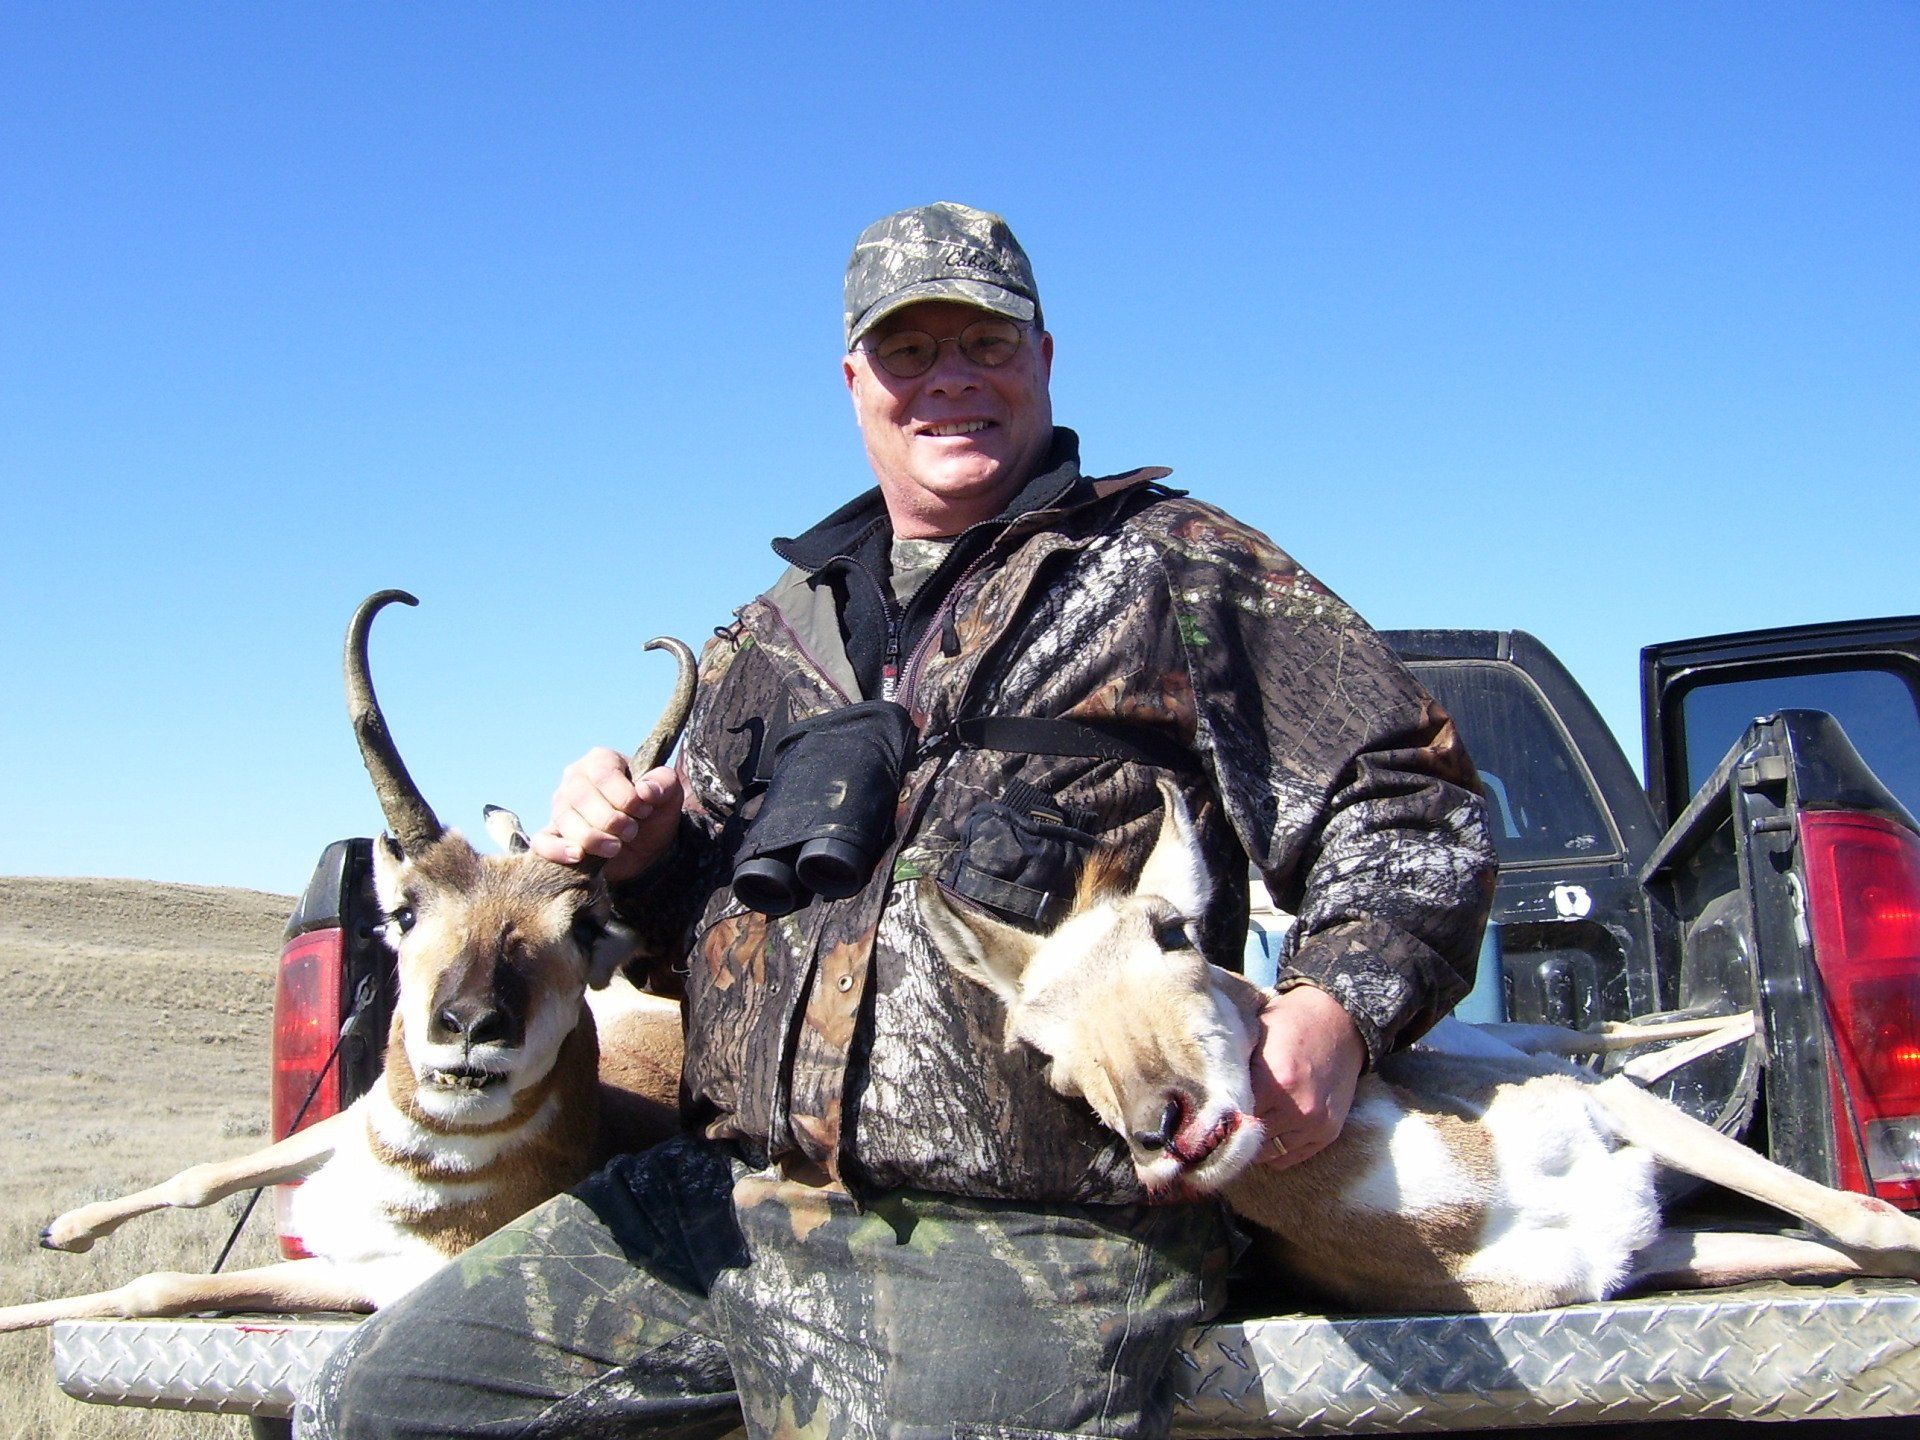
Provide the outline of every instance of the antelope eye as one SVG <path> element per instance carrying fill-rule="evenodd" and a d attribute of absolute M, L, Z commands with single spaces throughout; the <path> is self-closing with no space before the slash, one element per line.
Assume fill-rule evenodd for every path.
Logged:
<path fill-rule="evenodd" d="M 1195 948 L 1188 921 L 1181 917 L 1174 917 L 1160 922 L 1155 926 L 1154 937 L 1156 943 L 1164 952 L 1175 952 Z"/>
<path fill-rule="evenodd" d="M 408 905 L 403 905 L 389 913 L 388 919 L 403 935 L 411 930 L 415 924 L 416 918 L 414 909 Z"/>

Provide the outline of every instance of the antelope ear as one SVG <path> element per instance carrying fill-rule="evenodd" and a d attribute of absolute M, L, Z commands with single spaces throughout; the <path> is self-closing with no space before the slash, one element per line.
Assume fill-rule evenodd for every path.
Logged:
<path fill-rule="evenodd" d="M 605 989 L 616 973 L 639 954 L 641 947 L 638 932 L 619 919 L 610 917 L 598 939 L 589 948 L 587 983 L 590 989 Z"/>
<path fill-rule="evenodd" d="M 497 845 L 510 854 L 524 853 L 530 849 L 530 843 L 520 819 L 515 813 L 502 807 L 487 805 L 484 809 L 484 828 Z"/>
<path fill-rule="evenodd" d="M 1171 903 L 1181 916 L 1191 919 L 1203 914 L 1211 898 L 1213 888 L 1205 858 L 1198 843 L 1192 815 L 1180 790 L 1164 776 L 1157 781 L 1165 806 L 1160 834 L 1142 870 L 1136 893 L 1157 896 Z"/>
<path fill-rule="evenodd" d="M 922 915 L 943 959 L 966 976 L 996 993 L 1009 1005 L 1019 999 L 1023 974 L 1041 942 L 1038 938 L 970 907 L 964 909 L 951 903 L 934 879 L 923 879 L 917 888 Z"/>
<path fill-rule="evenodd" d="M 1257 1027 L 1259 1017 L 1273 992 L 1255 984 L 1239 974 L 1216 966 L 1209 966 L 1209 982 L 1220 996 L 1237 1011 L 1250 1028 Z"/>
<path fill-rule="evenodd" d="M 603 881 L 596 879 L 589 902 L 575 919 L 575 937 L 584 947 L 587 961 L 586 982 L 590 989 L 604 989 L 616 973 L 639 954 L 642 948 L 639 931 L 618 917 L 614 912 Z"/>
<path fill-rule="evenodd" d="M 384 832 L 372 841 L 372 853 L 375 894 L 383 911 L 391 912 L 400 904 L 402 890 L 401 876 L 409 862 L 397 840 L 390 834 Z"/>

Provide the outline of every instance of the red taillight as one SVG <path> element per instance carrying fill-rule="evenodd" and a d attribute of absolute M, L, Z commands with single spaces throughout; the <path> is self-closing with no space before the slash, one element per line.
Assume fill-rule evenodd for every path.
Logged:
<path fill-rule="evenodd" d="M 341 1108 L 341 1075 L 337 1061 L 329 1066 L 343 1021 L 345 935 L 339 928 L 310 931 L 288 942 L 282 950 L 275 999 L 273 1045 L 272 1123 L 275 1140 L 337 1113 Z M 275 1205 L 282 1252 L 289 1258 L 303 1258 L 307 1253 L 286 1228 L 287 1202 L 298 1181 L 276 1187 Z M 310 1091 L 313 1097 L 301 1113 Z"/>
<path fill-rule="evenodd" d="M 1810 927 L 1841 1071 L 1832 1084 L 1841 1183 L 1911 1208 L 1920 1206 L 1920 837 L 1887 820 L 1852 812 L 1806 812 L 1800 818 Z"/>

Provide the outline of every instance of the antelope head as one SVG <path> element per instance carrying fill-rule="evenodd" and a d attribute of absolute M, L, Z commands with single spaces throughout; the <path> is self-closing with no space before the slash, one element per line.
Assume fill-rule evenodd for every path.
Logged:
<path fill-rule="evenodd" d="M 1208 963 L 1193 944 L 1195 922 L 1206 906 L 1212 886 L 1186 803 L 1174 785 L 1160 781 L 1166 809 L 1156 843 L 1133 890 L 1105 889 L 1098 877 L 1084 882 L 1069 917 L 1049 936 L 1032 935 L 977 911 L 954 906 L 930 880 L 920 887 L 921 905 L 938 948 L 957 970 L 996 993 L 1006 1006 L 1006 1046 L 1029 1045 L 1049 1058 L 1048 1082 L 1061 1094 L 1084 1099 L 1104 1123 L 1127 1142 L 1141 1185 L 1156 1197 L 1215 1191 L 1239 1174 L 1256 1156 L 1265 1132 L 1253 1113 L 1249 1066 L 1262 996 L 1255 985 Z"/>
<path fill-rule="evenodd" d="M 634 938 L 614 917 L 598 866 L 563 867 L 532 854 L 517 816 L 489 807 L 486 827 L 507 853 L 482 856 L 458 831 L 441 826 L 398 755 L 372 687 L 366 645 L 373 617 L 390 602 L 418 603 L 411 595 L 390 589 L 363 601 L 348 630 L 344 667 L 350 719 L 389 828 L 373 844 L 375 891 L 385 916 L 384 936 L 397 957 L 399 987 L 389 1072 L 404 1058 L 417 1104 L 431 1117 L 464 1125 L 488 1124 L 510 1113 L 515 1095 L 546 1076 L 566 1038 L 580 1022 L 585 989 L 603 986 L 634 953 Z M 695 689 L 695 665 L 688 646 L 664 637 L 646 644 L 675 654 L 680 674 L 667 709 L 633 762 L 635 775 L 665 762 L 686 722 Z"/>

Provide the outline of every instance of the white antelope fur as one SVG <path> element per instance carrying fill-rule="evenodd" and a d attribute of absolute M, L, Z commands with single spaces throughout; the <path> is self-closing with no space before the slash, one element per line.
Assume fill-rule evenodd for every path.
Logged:
<path fill-rule="evenodd" d="M 1534 1026 L 1475 1027 L 1449 1019 L 1362 1077 L 1341 1137 L 1321 1153 L 1283 1169 L 1263 1162 L 1264 1128 L 1254 1115 L 1249 1069 L 1261 1009 L 1273 994 L 1204 961 L 1183 933 L 1205 906 L 1211 883 L 1180 794 L 1163 782 L 1166 810 L 1160 837 L 1134 889 L 1121 894 L 1084 893 L 1053 935 L 1038 938 L 951 902 L 929 881 L 918 900 L 947 960 L 1006 1002 L 1006 1045 L 1030 1045 L 1050 1059 L 1049 1080 L 1062 1094 L 1081 1097 L 1128 1144 L 1143 1188 L 1166 1202 L 1223 1195 L 1275 1271 L 1346 1306 L 1369 1311 L 1523 1310 L 1595 1300 L 1653 1281 L 1681 1286 L 1857 1274 L 1920 1276 L 1920 1224 L 1886 1202 L 1821 1186 L 1783 1169 L 1619 1075 L 1603 1080 L 1562 1057 L 1685 1038 L 1704 1048 L 1750 1036 L 1751 1016 L 1579 1033 Z M 1668 1229 L 1655 1182 L 1662 1165 L 1713 1181 L 1810 1223 L 1834 1239 Z"/>
<path fill-rule="evenodd" d="M 332 1155 L 292 1193 L 288 1227 L 310 1254 L 358 1272 L 371 1308 L 387 1305 L 431 1275 L 457 1250 L 433 1233 L 396 1223 L 395 1216 L 429 1216 L 451 1208 L 486 1205 L 494 1182 L 480 1174 L 519 1150 L 544 1144 L 569 1103 L 580 1104 L 580 1095 L 556 1086 L 516 1127 L 490 1128 L 512 1112 L 511 1099 L 550 1073 L 561 1044 L 580 1016 L 554 1004 L 537 1014 L 525 1046 L 523 1068 L 498 1099 L 488 1093 L 463 1108 L 430 1090 L 415 1090 L 420 1102 L 444 1124 L 430 1129 L 397 1103 L 386 1085 L 377 1084 L 351 1105 Z M 677 1009 L 615 978 L 607 991 L 587 991 L 583 998 L 598 1031 L 607 1028 L 604 1016 L 664 1005 L 677 1026 Z M 418 1046 L 421 1068 L 459 1063 L 448 1047 Z M 424 1034 L 425 1018 L 417 1005 L 407 1007 L 407 1028 Z"/>

